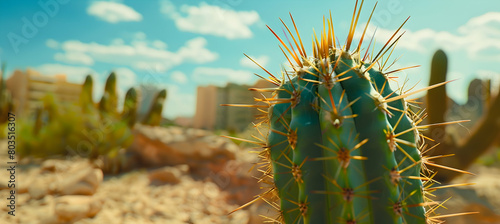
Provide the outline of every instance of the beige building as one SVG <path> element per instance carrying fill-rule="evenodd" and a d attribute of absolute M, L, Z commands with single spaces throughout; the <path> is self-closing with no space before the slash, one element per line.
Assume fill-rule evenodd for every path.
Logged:
<path fill-rule="evenodd" d="M 221 88 L 211 85 L 209 86 L 199 86 L 197 89 L 197 99 L 195 115 L 193 119 L 193 127 L 197 128 L 208 129 L 214 129 L 215 127 L 216 112 L 217 108 L 220 103 L 217 96 L 218 90 Z"/>
<path fill-rule="evenodd" d="M 28 114 L 38 107 L 42 105 L 42 98 L 49 93 L 53 94 L 59 102 L 63 103 L 74 102 L 78 102 L 82 86 L 83 85 L 66 82 L 66 75 L 45 76 L 32 69 L 27 69 L 26 72 L 16 70 L 10 78 L 6 80 L 6 85 L 12 96 L 16 114 Z"/>
<path fill-rule="evenodd" d="M 237 131 L 241 131 L 255 121 L 255 116 L 259 113 L 255 108 L 250 108 L 219 106 L 222 104 L 255 104 L 254 98 L 256 97 L 261 98 L 257 92 L 247 90 L 252 87 L 265 88 L 273 87 L 264 80 L 259 80 L 254 86 L 244 85 L 240 85 L 232 83 L 227 84 L 225 87 L 219 87 L 211 85 L 198 87 L 197 92 L 197 102 L 195 116 L 193 119 L 193 127 L 212 130 L 215 129 L 223 129 Z"/>

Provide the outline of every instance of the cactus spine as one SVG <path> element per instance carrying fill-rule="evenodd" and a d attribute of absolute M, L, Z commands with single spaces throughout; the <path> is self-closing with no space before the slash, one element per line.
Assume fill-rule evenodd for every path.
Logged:
<path fill-rule="evenodd" d="M 284 77 L 280 79 L 265 70 L 270 76 L 267 81 L 277 86 L 271 98 L 257 99 L 269 107 L 267 114 L 270 127 L 262 158 L 267 160 L 263 178 L 271 177 L 272 188 L 260 197 L 267 197 L 269 192 L 278 198 L 280 217 L 272 220 L 284 223 L 333 223 L 354 224 L 358 223 L 411 224 L 439 223 L 439 216 L 435 212 L 434 202 L 424 196 L 431 178 L 425 176 L 423 163 L 430 164 L 429 158 L 423 157 L 420 150 L 423 146 L 418 129 L 429 126 L 417 126 L 421 119 L 409 109 L 406 96 L 445 84 L 443 83 L 409 93 L 391 87 L 389 74 L 402 70 L 384 72 L 387 61 L 379 62 L 401 37 L 395 38 L 402 25 L 375 56 L 360 51 L 365 31 L 356 49 L 350 51 L 362 4 L 355 9 L 346 44 L 338 47 L 330 17 L 319 38 L 313 35 L 313 56 L 306 54 L 299 33 L 294 36 L 289 28 L 285 27 L 294 44 L 288 45 L 270 29 L 282 44 L 282 49 L 292 69 L 284 71 Z"/>

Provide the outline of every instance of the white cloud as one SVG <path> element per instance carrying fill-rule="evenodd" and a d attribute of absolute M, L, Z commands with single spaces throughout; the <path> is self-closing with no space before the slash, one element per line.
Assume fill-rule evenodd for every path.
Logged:
<path fill-rule="evenodd" d="M 260 67 L 253 62 L 253 61 L 246 57 L 242 57 L 240 60 L 240 65 L 244 67 L 253 68 L 258 68 Z M 257 62 L 257 63 L 265 68 L 269 61 L 269 57 L 265 55 L 263 55 L 256 57 L 250 56 L 250 58 L 251 58 Z"/>
<path fill-rule="evenodd" d="M 114 39 L 110 45 L 101 44 L 94 42 L 86 43 L 76 40 L 70 40 L 60 43 L 62 49 L 66 55 L 87 55 L 94 61 L 102 62 L 126 66 L 131 66 L 136 69 L 145 70 L 155 70 L 159 72 L 163 72 L 173 67 L 181 64 L 185 62 L 189 62 L 201 64 L 213 61 L 218 58 L 218 54 L 209 50 L 206 48 L 207 42 L 203 37 L 197 37 L 186 42 L 184 46 L 180 47 L 177 51 L 170 51 L 166 49 L 166 44 L 160 41 L 134 40 L 129 44 L 125 44 L 122 39 Z M 87 58 L 79 62 L 83 64 L 87 64 L 91 62 Z M 74 58 L 71 62 L 76 63 L 78 59 Z M 59 59 L 63 60 L 62 54 Z M 66 57 L 64 60 L 70 60 Z"/>
<path fill-rule="evenodd" d="M 46 42 L 46 46 L 53 49 L 58 49 L 59 47 L 59 43 L 53 39 L 48 39 Z"/>
<path fill-rule="evenodd" d="M 402 30 L 406 32 L 402 38 L 398 43 L 398 48 L 403 48 L 423 53 L 438 48 L 442 48 L 449 52 L 464 51 L 472 59 L 496 61 L 500 61 L 500 28 L 500 12 L 490 12 L 471 19 L 463 25 L 457 28 L 457 32 L 438 31 L 430 29 L 424 29 L 415 31 L 407 30 Z M 394 32 L 393 30 L 387 30 L 379 27 L 376 32 L 376 40 L 388 40 Z M 367 33 L 371 34 L 375 31 L 375 27 L 369 26 Z M 359 40 L 360 32 L 357 32 L 357 37 Z"/>
<path fill-rule="evenodd" d="M 188 79 L 187 77 L 183 72 L 179 71 L 175 71 L 171 73 L 171 78 L 175 81 L 182 84 L 187 83 Z"/>
<path fill-rule="evenodd" d="M 134 34 L 134 38 L 137 39 L 142 40 L 146 39 L 146 34 L 143 32 L 137 32 Z"/>
<path fill-rule="evenodd" d="M 260 15 L 255 11 L 237 11 L 223 8 L 202 2 L 197 6 L 182 5 L 178 10 L 173 3 L 168 0 L 164 0 L 160 2 L 160 10 L 170 18 L 174 20 L 177 27 L 180 30 L 194 33 L 205 34 L 224 37 L 228 39 L 250 38 L 253 34 L 249 27 L 260 21 Z"/>
<path fill-rule="evenodd" d="M 117 39 L 113 39 L 111 42 L 112 45 L 123 45 L 125 43 L 123 39 L 119 38 L 115 38 Z"/>
<path fill-rule="evenodd" d="M 197 67 L 193 72 L 192 77 L 196 82 L 207 84 L 212 84 L 223 85 L 228 82 L 236 83 L 241 84 L 250 84 L 253 77 L 253 73 L 245 70 L 237 70 L 226 68 Z"/>
<path fill-rule="evenodd" d="M 63 53 L 57 53 L 54 55 L 54 59 L 57 61 L 59 61 L 71 64 L 75 64 L 92 65 L 94 64 L 94 60 L 89 56 L 83 53 L 79 52 L 67 52 Z"/>
<path fill-rule="evenodd" d="M 216 59 L 217 55 L 205 48 L 205 47 L 207 43 L 206 39 L 201 37 L 197 37 L 186 42 L 186 45 L 180 48 L 178 52 L 177 52 L 180 57 L 186 60 L 191 61 L 197 63 L 204 63 L 212 61 Z"/>
<path fill-rule="evenodd" d="M 156 40 L 152 42 L 152 46 L 159 49 L 165 49 L 167 48 L 167 44 L 160 40 Z"/>
<path fill-rule="evenodd" d="M 115 2 L 96 1 L 91 3 L 91 4 L 87 9 L 87 14 L 95 16 L 100 19 L 110 23 L 126 22 L 135 21 L 142 21 L 142 15 L 130 7 L 121 3 Z"/>

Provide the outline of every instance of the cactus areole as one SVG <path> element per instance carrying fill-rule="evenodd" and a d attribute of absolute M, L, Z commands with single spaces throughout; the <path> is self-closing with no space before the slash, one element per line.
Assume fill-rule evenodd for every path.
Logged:
<path fill-rule="evenodd" d="M 400 38 L 399 32 L 404 23 L 378 52 L 369 54 L 370 46 L 362 53 L 361 46 L 366 29 L 361 36 L 358 46 L 354 47 L 353 39 L 362 4 L 358 9 L 357 2 L 346 43 L 341 46 L 336 42 L 331 16 L 326 22 L 320 35 L 313 34 L 313 53 L 307 54 L 292 17 L 293 29 L 286 27 L 289 46 L 271 29 L 282 45 L 280 47 L 291 65 L 278 77 L 261 67 L 270 77 L 265 79 L 276 86 L 271 98 L 259 99 L 255 107 L 268 109 L 260 124 L 269 124 L 269 132 L 263 134 L 266 140 L 261 143 L 263 150 L 260 154 L 266 165 L 262 169 L 264 182 L 271 185 L 270 189 L 257 198 L 264 198 L 279 211 L 279 217 L 268 217 L 271 221 L 289 224 L 296 223 L 314 224 L 335 223 L 351 224 L 362 223 L 385 224 L 415 224 L 440 223 L 440 215 L 435 213 L 436 203 L 426 197 L 429 190 L 431 175 L 423 164 L 431 164 L 422 153 L 424 144 L 418 130 L 422 115 L 411 110 L 406 96 L 412 95 L 403 89 L 393 89 L 390 84 L 392 77 L 388 75 L 401 69 L 386 72 L 387 59 L 394 45 Z M 269 89 L 252 89 L 269 93 Z M 433 86 L 412 92 L 420 92 Z"/>

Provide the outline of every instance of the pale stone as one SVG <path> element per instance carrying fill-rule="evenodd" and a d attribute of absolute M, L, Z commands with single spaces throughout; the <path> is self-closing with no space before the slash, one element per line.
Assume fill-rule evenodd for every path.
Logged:
<path fill-rule="evenodd" d="M 88 218 L 93 217 L 101 210 L 102 206 L 102 201 L 98 200 L 91 196 L 84 196 L 68 195 L 66 196 L 62 196 L 56 199 L 55 207 L 54 210 L 56 215 L 60 221 L 73 222 L 84 218 Z"/>
<path fill-rule="evenodd" d="M 82 170 L 78 171 L 75 173 L 68 173 L 63 179 L 58 182 L 57 190 L 59 194 L 66 195 L 92 195 L 96 192 L 99 185 L 103 179 L 103 174 L 101 170 L 90 167 L 87 167 Z"/>

